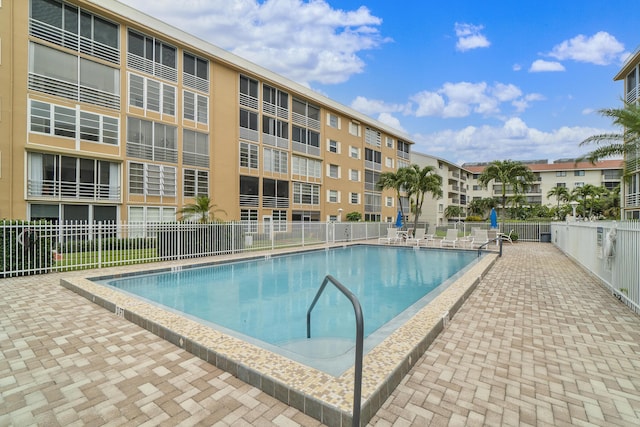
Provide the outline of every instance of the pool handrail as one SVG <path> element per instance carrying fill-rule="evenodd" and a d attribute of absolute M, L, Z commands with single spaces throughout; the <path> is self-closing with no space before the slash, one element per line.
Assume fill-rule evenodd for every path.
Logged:
<path fill-rule="evenodd" d="M 310 325 L 311 317 L 311 312 L 329 281 L 348 298 L 352 304 L 354 308 L 356 324 L 356 342 L 355 365 L 354 388 L 354 393 L 352 419 L 352 426 L 359 427 L 360 423 L 361 401 L 362 374 L 363 356 L 363 343 L 364 323 L 361 306 L 358 299 L 354 294 L 331 275 L 327 275 L 317 293 L 307 312 L 307 339 L 311 337 Z"/>

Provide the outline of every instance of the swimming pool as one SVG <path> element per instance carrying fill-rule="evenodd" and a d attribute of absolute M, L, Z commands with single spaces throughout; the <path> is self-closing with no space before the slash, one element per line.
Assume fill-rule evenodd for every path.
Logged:
<path fill-rule="evenodd" d="M 443 250 L 417 250 L 410 248 L 359 245 L 355 246 L 250 260 L 225 264 L 105 279 L 95 281 L 138 296 L 206 323 L 215 328 L 336 376 L 353 364 L 353 348 L 355 344 L 355 321 L 350 302 L 333 287 L 327 287 L 316 307 L 312 324 L 312 339 L 306 338 L 306 312 L 325 276 L 330 273 L 357 296 L 363 308 L 365 335 L 365 352 L 375 346 L 446 287 L 449 279 L 478 257 L 474 252 Z"/>
<path fill-rule="evenodd" d="M 277 399 L 330 426 L 350 425 L 352 420 L 354 388 L 354 366 L 337 376 L 321 371 L 284 355 L 282 351 L 273 351 L 254 344 L 248 339 L 242 339 L 175 311 L 112 287 L 94 283 L 96 277 L 126 277 L 139 274 L 145 269 L 151 274 L 152 266 L 129 265 L 88 272 L 84 275 L 63 275 L 59 281 L 62 286 L 84 297 L 89 301 L 193 354 Z M 380 343 L 365 354 L 362 383 L 361 420 L 364 424 L 372 417 L 449 322 L 498 258 L 496 253 L 474 253 L 479 259 L 449 279 L 451 283 L 427 304 L 405 320 L 395 323 L 398 317 L 379 329 L 396 328 Z M 289 248 L 266 252 L 229 254 L 195 260 L 191 259 L 169 261 L 162 264 L 162 270 L 167 271 L 260 258 L 276 257 L 284 254 L 310 252 L 318 249 Z M 420 248 L 419 251 L 432 251 L 432 248 Z M 361 246 L 359 242 L 347 246 Z M 411 307 L 402 314 L 413 311 Z M 394 249 L 405 250 L 397 245 Z"/>

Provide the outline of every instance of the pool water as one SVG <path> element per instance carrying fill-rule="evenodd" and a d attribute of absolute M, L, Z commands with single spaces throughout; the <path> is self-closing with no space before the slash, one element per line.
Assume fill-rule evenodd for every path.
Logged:
<path fill-rule="evenodd" d="M 362 305 L 365 338 L 387 333 L 399 326 L 397 319 L 414 313 L 441 291 L 444 283 L 477 259 L 477 253 L 469 251 L 439 250 L 360 245 L 348 247 L 299 253 L 203 267 L 184 268 L 180 270 L 96 280 L 96 282 L 112 286 L 218 327 L 233 335 L 267 344 L 267 348 L 278 347 L 287 352 L 297 353 L 304 359 L 323 359 L 342 356 L 352 348 L 355 340 L 355 318 L 351 302 L 329 283 L 313 310 L 311 326 L 312 341 L 306 339 L 306 313 L 326 275 L 330 274 L 356 295 Z M 384 338 L 379 335 L 374 341 L 365 346 L 365 350 Z"/>

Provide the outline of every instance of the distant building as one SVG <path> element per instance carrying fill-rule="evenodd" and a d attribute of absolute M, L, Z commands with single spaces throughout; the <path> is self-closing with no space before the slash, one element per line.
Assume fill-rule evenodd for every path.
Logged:
<path fill-rule="evenodd" d="M 285 231 L 288 221 L 332 221 L 355 210 L 366 220 L 378 221 L 396 216 L 395 192 L 377 190 L 379 175 L 408 165 L 412 140 L 406 135 L 296 83 L 114 0 L 19 0 L 0 3 L 0 218 L 92 221 L 174 221 L 179 210 L 199 195 L 208 195 L 225 214 L 218 215 L 221 219 L 247 221 L 249 231 L 258 231 L 252 224 L 259 222 L 271 224 L 271 230 Z"/>
<path fill-rule="evenodd" d="M 565 187 L 569 190 L 589 184 L 596 186 L 603 186 L 609 189 L 613 189 L 621 184 L 622 180 L 623 160 L 607 160 L 596 163 L 584 162 L 575 163 L 575 159 L 561 159 L 550 163 L 546 160 L 524 161 L 522 162 L 532 170 L 536 179 L 524 195 L 527 199 L 526 203 L 530 205 L 554 205 L 558 202 L 553 198 L 547 198 L 547 194 L 553 187 Z M 466 163 L 461 166 L 472 174 L 470 182 L 472 200 L 491 197 L 500 197 L 502 193 L 502 184 L 497 182 L 491 182 L 487 188 L 483 187 L 477 179 L 487 166 L 489 162 L 483 163 Z M 507 188 L 507 195 L 513 195 L 512 188 Z"/>
<path fill-rule="evenodd" d="M 629 176 L 621 192 L 623 197 L 622 204 L 622 210 L 623 218 L 628 219 L 640 219 L 640 153 L 638 152 L 626 156 L 625 163 L 626 172 Z M 624 98 L 627 103 L 638 103 L 640 88 L 640 48 L 626 61 L 622 68 L 614 78 L 615 81 L 624 81 Z"/>
<path fill-rule="evenodd" d="M 467 206 L 470 200 L 469 184 L 471 176 L 470 172 L 455 164 L 446 160 L 436 157 L 421 153 L 411 152 L 411 163 L 419 165 L 420 167 L 433 166 L 438 174 L 442 177 L 442 190 L 443 196 L 439 199 L 435 199 L 428 194 L 425 199 L 419 220 L 436 226 L 446 225 L 449 221 L 444 214 L 448 206 L 460 206 L 463 210 L 462 218 L 466 217 Z"/>

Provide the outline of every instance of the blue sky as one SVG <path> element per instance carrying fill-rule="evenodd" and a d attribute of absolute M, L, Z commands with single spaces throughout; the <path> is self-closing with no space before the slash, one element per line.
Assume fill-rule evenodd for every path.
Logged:
<path fill-rule="evenodd" d="M 627 57 L 640 46 L 640 15 L 636 12 L 638 0 L 522 0 L 459 0 L 450 4 L 425 0 L 397 2 L 386 0 L 262 0 L 123 0 L 129 5 L 315 90 L 337 101 L 407 133 L 416 143 L 413 150 L 444 158 L 455 163 L 504 159 L 531 160 L 575 157 L 589 151 L 578 143 L 592 134 L 612 131 L 611 122 L 597 114 L 597 109 L 622 106 L 623 83 L 612 81 Z"/>

